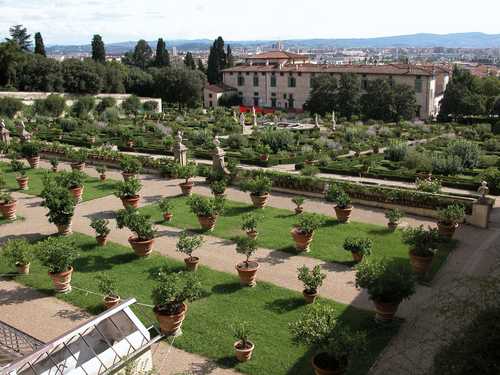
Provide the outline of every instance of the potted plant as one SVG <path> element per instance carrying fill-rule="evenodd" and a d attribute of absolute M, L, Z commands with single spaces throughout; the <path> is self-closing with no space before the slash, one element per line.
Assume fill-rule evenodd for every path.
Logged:
<path fill-rule="evenodd" d="M 159 323 L 161 332 L 167 336 L 178 336 L 182 334 L 181 327 L 184 320 L 187 309 L 186 301 L 193 301 L 199 298 L 202 292 L 201 285 L 195 273 L 189 272 L 166 273 L 160 277 L 160 284 L 153 290 L 152 297 L 155 306 L 153 310 Z"/>
<path fill-rule="evenodd" d="M 451 204 L 445 208 L 438 210 L 438 227 L 439 233 L 443 236 L 448 238 L 452 238 L 459 223 L 463 221 L 465 217 L 465 210 L 463 206 L 459 204 Z"/>
<path fill-rule="evenodd" d="M 260 160 L 263 161 L 268 161 L 269 159 L 269 155 L 271 154 L 272 150 L 269 145 L 261 145 L 261 146 L 256 148 L 256 150 L 260 155 Z"/>
<path fill-rule="evenodd" d="M 215 180 L 210 183 L 210 186 L 211 190 L 215 197 L 220 197 L 224 198 L 227 185 L 226 181 L 223 179 L 218 179 L 220 180 Z"/>
<path fill-rule="evenodd" d="M 315 303 L 314 302 L 318 295 L 318 289 L 322 284 L 324 279 L 326 278 L 326 274 L 321 272 L 321 267 L 317 264 L 312 270 L 305 266 L 298 268 L 298 280 L 302 282 L 304 286 L 303 295 L 307 304 Z"/>
<path fill-rule="evenodd" d="M 64 171 L 55 178 L 61 186 L 65 186 L 71 193 L 75 198 L 77 203 L 81 202 L 84 188 L 83 183 L 85 178 L 85 174 L 79 170 L 73 170 L 69 172 Z"/>
<path fill-rule="evenodd" d="M 361 332 L 353 331 L 343 323 L 339 321 L 335 308 L 329 305 L 319 304 L 313 304 L 307 308 L 302 317 L 298 321 L 290 323 L 290 329 L 294 342 L 316 348 L 316 353 L 312 359 L 312 366 L 316 375 L 337 375 L 344 374 L 349 364 L 352 357 L 363 352 L 367 344 L 366 335 Z"/>
<path fill-rule="evenodd" d="M 96 240 L 99 246 L 105 246 L 107 242 L 107 236 L 109 235 L 110 231 L 109 225 L 109 221 L 105 219 L 100 219 L 94 218 L 91 222 L 90 227 L 94 229 L 96 233 Z"/>
<path fill-rule="evenodd" d="M 173 207 L 171 200 L 167 198 L 163 198 L 158 204 L 161 211 L 162 211 L 164 220 L 167 222 L 171 221 L 171 220 L 173 216 L 172 209 L 172 205 Z"/>
<path fill-rule="evenodd" d="M 255 208 L 264 208 L 267 204 L 272 186 L 272 182 L 271 179 L 261 174 L 259 174 L 254 177 L 242 182 L 241 186 L 243 191 L 249 191 L 251 199 Z"/>
<path fill-rule="evenodd" d="M 104 305 L 106 309 L 110 309 L 120 304 L 121 299 L 116 290 L 116 280 L 112 277 L 104 273 L 97 275 L 96 277 L 98 284 L 98 291 L 104 295 L 103 300 Z"/>
<path fill-rule="evenodd" d="M 71 224 L 74 213 L 76 202 L 74 197 L 66 188 L 52 184 L 50 186 L 46 186 L 42 194 L 44 200 L 43 204 L 48 210 L 47 216 L 50 223 L 52 223 L 56 225 L 59 234 L 63 236 L 68 235 L 72 233 Z"/>
<path fill-rule="evenodd" d="M 251 238 L 256 239 L 258 235 L 257 228 L 258 223 L 260 219 L 258 216 L 252 213 L 247 213 L 242 216 L 242 218 L 241 229 L 246 232 L 247 236 Z"/>
<path fill-rule="evenodd" d="M 398 226 L 400 221 L 404 216 L 404 212 L 396 208 L 392 209 L 388 209 L 390 210 L 386 211 L 385 216 L 388 220 L 388 224 L 387 225 L 390 231 L 395 231 Z"/>
<path fill-rule="evenodd" d="M 17 159 L 12 159 L 10 163 L 11 169 L 16 172 L 17 172 L 16 180 L 20 189 L 23 190 L 28 190 L 28 182 L 29 180 L 27 175 L 26 177 L 26 171 L 23 162 Z"/>
<path fill-rule="evenodd" d="M 177 242 L 176 246 L 176 250 L 189 256 L 184 259 L 188 271 L 196 271 L 198 267 L 199 257 L 194 257 L 193 252 L 201 246 L 203 242 L 202 236 L 190 235 L 186 230 L 180 234 L 179 240 Z"/>
<path fill-rule="evenodd" d="M 99 175 L 101 181 L 105 181 L 107 179 L 106 172 L 106 166 L 102 165 L 96 167 L 96 171 L 100 174 Z"/>
<path fill-rule="evenodd" d="M 414 272 L 419 276 L 423 276 L 427 273 L 431 266 L 434 255 L 437 251 L 437 247 L 440 240 L 440 236 L 437 228 L 425 230 L 423 226 L 421 226 L 414 228 L 408 228 L 403 231 L 403 242 L 409 246 L 410 250 L 409 254 L 410 258 L 410 263 Z"/>
<path fill-rule="evenodd" d="M 117 184 L 115 195 L 120 198 L 125 209 L 129 206 L 134 208 L 138 208 L 140 197 L 139 193 L 142 187 L 142 185 L 137 179 L 133 178 L 128 180 L 119 182 Z"/>
<path fill-rule="evenodd" d="M 373 241 L 367 238 L 353 237 L 347 237 L 344 241 L 343 246 L 344 250 L 351 252 L 354 262 L 360 262 L 365 255 L 371 255 L 372 250 L 373 246 Z"/>
<path fill-rule="evenodd" d="M 208 231 L 212 231 L 215 226 L 218 215 L 222 214 L 224 207 L 225 199 L 217 197 L 215 198 L 207 198 L 200 196 L 196 195 L 189 198 L 188 203 L 190 209 L 197 217 L 202 229 Z"/>
<path fill-rule="evenodd" d="M 326 196 L 326 200 L 330 202 L 335 202 L 336 206 L 334 207 L 338 221 L 341 223 L 348 223 L 353 209 L 349 195 L 344 191 L 335 185 L 331 185 L 327 192 Z"/>
<path fill-rule="evenodd" d="M 234 336 L 237 340 L 233 346 L 235 350 L 235 356 L 239 362 L 245 362 L 251 359 L 252 354 L 255 346 L 249 339 L 249 325 L 247 321 L 243 321 L 237 323 L 232 327 Z"/>
<path fill-rule="evenodd" d="M 357 265 L 356 280 L 356 287 L 365 288 L 374 304 L 376 311 L 376 319 L 383 322 L 393 320 L 400 303 L 415 293 L 415 278 L 409 265 L 402 263 L 396 259 L 390 260 L 383 257 L 368 257 L 364 261 Z"/>
<path fill-rule="evenodd" d="M 31 168 L 35 169 L 39 166 L 40 158 L 39 154 L 40 150 L 40 145 L 34 142 L 29 142 L 27 143 L 23 143 L 21 147 L 21 153 L 24 158 L 26 158 Z"/>
<path fill-rule="evenodd" d="M 2 252 L 3 256 L 7 259 L 8 263 L 15 265 L 18 274 L 29 274 L 30 266 L 33 256 L 33 250 L 32 245 L 23 239 L 12 239 L 14 240 L 9 240 L 4 244 L 2 248 Z"/>
<path fill-rule="evenodd" d="M 176 173 L 178 177 L 184 179 L 185 181 L 179 184 L 183 195 L 187 196 L 191 195 L 194 183 L 190 180 L 196 175 L 196 164 L 192 163 L 188 163 L 187 165 L 183 166 L 178 165 Z"/>
<path fill-rule="evenodd" d="M 310 252 L 310 245 L 313 239 L 314 231 L 318 229 L 324 222 L 324 220 L 320 215 L 308 213 L 304 213 L 299 215 L 296 223 L 294 227 L 291 231 L 292 238 L 295 242 L 295 246 L 298 251 L 303 252 L 301 251 Z"/>
<path fill-rule="evenodd" d="M 53 282 L 54 288 L 57 293 L 66 293 L 71 291 L 71 278 L 73 271 L 73 262 L 78 256 L 77 250 L 73 243 L 64 238 L 50 237 L 38 244 L 37 255 L 44 266 L 48 267 L 48 272 Z"/>
<path fill-rule="evenodd" d="M 133 157 L 127 157 L 129 156 L 122 158 L 120 161 L 120 167 L 122 171 L 122 175 L 125 182 L 126 181 L 132 178 L 135 178 L 137 174 L 141 172 L 142 168 L 142 163 L 137 159 Z"/>
<path fill-rule="evenodd" d="M 259 263 L 255 261 L 249 261 L 250 257 L 256 252 L 257 247 L 257 243 L 255 239 L 247 237 L 238 237 L 236 240 L 236 251 L 241 254 L 245 255 L 246 258 L 245 261 L 238 263 L 236 266 L 240 279 L 240 284 L 243 285 L 253 287 L 256 285 L 256 273 L 259 267 Z"/>
<path fill-rule="evenodd" d="M 296 196 L 292 198 L 292 202 L 296 205 L 295 212 L 297 215 L 302 213 L 304 209 L 303 210 L 303 205 L 305 201 L 305 198 L 301 196 Z"/>
<path fill-rule="evenodd" d="M 119 211 L 116 218 L 118 228 L 122 229 L 122 228 L 126 227 L 130 230 L 135 233 L 135 236 L 131 236 L 127 239 L 137 256 L 144 257 L 150 255 L 152 251 L 153 243 L 154 245 L 155 230 L 152 222 L 150 216 L 141 213 L 132 207 L 129 206 Z"/>
<path fill-rule="evenodd" d="M 52 158 L 48 161 L 50 161 L 52 172 L 56 173 L 58 169 L 59 163 L 59 159 L 55 158 Z"/>
<path fill-rule="evenodd" d="M 86 159 L 87 159 L 88 155 L 87 151 L 81 148 L 75 151 L 73 149 L 69 155 L 68 154 L 69 157 L 72 161 L 70 165 L 71 165 L 72 170 L 84 171 Z"/>
<path fill-rule="evenodd" d="M 6 192 L 1 192 L 0 190 L 0 210 L 2 213 L 3 218 L 10 221 L 16 220 L 17 216 L 16 214 L 17 210 L 17 200 L 14 199 L 10 193 Z"/>

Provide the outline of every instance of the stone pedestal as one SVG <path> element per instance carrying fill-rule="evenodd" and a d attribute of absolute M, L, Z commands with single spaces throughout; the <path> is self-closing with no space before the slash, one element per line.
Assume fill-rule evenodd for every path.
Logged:
<path fill-rule="evenodd" d="M 473 204 L 472 211 L 472 215 L 468 216 L 466 221 L 470 224 L 484 229 L 488 228 L 489 218 L 491 208 L 489 204 L 485 204 L 479 201 Z"/>
<path fill-rule="evenodd" d="M 214 140 L 214 145 L 215 147 L 213 153 L 213 172 L 217 174 L 223 174 L 227 176 L 231 175 L 230 174 L 229 170 L 226 168 L 225 163 L 225 152 L 220 146 L 220 142 L 217 136 Z"/>
<path fill-rule="evenodd" d="M 176 137 L 176 142 L 173 148 L 174 158 L 176 162 L 182 166 L 188 165 L 187 164 L 187 151 L 188 151 L 187 147 L 183 144 L 182 143 L 182 133 L 180 132 L 179 131 Z"/>
<path fill-rule="evenodd" d="M 3 120 L 0 123 L 0 141 L 8 145 L 10 144 L 10 131 L 7 129 L 5 124 Z"/>

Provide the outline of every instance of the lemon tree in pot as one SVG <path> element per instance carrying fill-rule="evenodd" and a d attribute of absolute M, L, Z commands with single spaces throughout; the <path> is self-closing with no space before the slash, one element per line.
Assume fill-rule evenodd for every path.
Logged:
<path fill-rule="evenodd" d="M 28 185 L 29 179 L 27 175 L 26 177 L 26 170 L 24 165 L 23 162 L 15 158 L 13 158 L 10 163 L 10 166 L 13 171 L 16 172 L 16 180 L 20 189 L 23 190 L 28 190 Z"/>
<path fill-rule="evenodd" d="M 90 227 L 93 228 L 96 233 L 96 240 L 99 246 L 105 246 L 107 242 L 107 236 L 109 235 L 110 231 L 109 224 L 109 220 L 103 219 L 99 219 L 95 218 L 91 220 L 91 222 Z"/>
<path fill-rule="evenodd" d="M 344 223 L 349 222 L 353 207 L 352 208 L 351 200 L 348 194 L 342 189 L 335 185 L 331 185 L 328 190 L 326 194 L 326 199 L 327 201 L 336 203 L 335 207 L 334 207 L 337 218 L 339 222 Z"/>
<path fill-rule="evenodd" d="M 126 227 L 136 235 L 128 237 L 128 241 L 133 249 L 137 256 L 144 257 L 151 254 L 154 242 L 154 238 L 156 233 L 153 223 L 149 215 L 144 214 L 131 207 L 127 207 L 119 211 L 116 216 L 117 226 L 121 229 Z"/>
<path fill-rule="evenodd" d="M 246 362 L 251 359 L 252 354 L 255 346 L 249 339 L 250 333 L 250 327 L 249 323 L 245 321 L 235 323 L 232 327 L 234 337 L 237 339 L 233 346 L 235 350 L 235 356 L 239 362 Z"/>
<path fill-rule="evenodd" d="M 17 200 L 13 198 L 13 196 L 9 193 L 0 191 L 0 210 L 4 219 L 12 221 L 17 219 Z"/>
<path fill-rule="evenodd" d="M 225 197 L 225 192 L 227 187 L 227 183 L 225 179 L 221 179 L 213 181 L 210 184 L 210 188 L 215 197 Z"/>
<path fill-rule="evenodd" d="M 160 200 L 159 204 L 158 204 L 161 211 L 162 211 L 164 220 L 167 222 L 171 221 L 172 217 L 173 217 L 172 208 L 173 206 L 172 201 L 168 198 L 164 198 Z"/>
<path fill-rule="evenodd" d="M 71 165 L 70 163 L 72 169 L 75 170 L 83 171 L 85 167 L 87 156 L 88 158 L 88 153 L 85 149 L 81 148 L 77 150 L 76 151 L 72 150 L 66 155 L 72 160 Z"/>
<path fill-rule="evenodd" d="M 426 230 L 422 225 L 418 227 L 405 229 L 403 233 L 403 242 L 409 246 L 410 250 L 409 254 L 410 258 L 410 263 L 414 272 L 419 276 L 425 276 L 430 268 L 439 243 L 441 238 L 437 229 L 433 228 L 429 228 Z"/>
<path fill-rule="evenodd" d="M 106 166 L 102 165 L 96 167 L 96 171 L 99 173 L 99 177 L 101 181 L 105 181 L 107 179 L 106 172 Z"/>
<path fill-rule="evenodd" d="M 254 287 L 256 284 L 256 273 L 259 267 L 259 263 L 255 261 L 250 261 L 250 257 L 256 252 L 257 248 L 257 243 L 255 239 L 248 237 L 242 237 L 244 236 L 236 238 L 236 251 L 241 254 L 245 255 L 246 259 L 244 261 L 237 264 L 236 268 L 240 278 L 240 284 L 246 286 Z"/>
<path fill-rule="evenodd" d="M 399 306 L 402 301 L 411 297 L 415 292 L 415 278 L 409 265 L 402 263 L 396 259 L 392 260 L 382 257 L 369 257 L 356 266 L 356 287 L 365 288 L 374 304 L 376 311 L 376 319 L 379 321 L 392 321 Z"/>
<path fill-rule="evenodd" d="M 331 306 L 322 304 L 313 304 L 308 307 L 303 315 L 298 321 L 290 323 L 290 330 L 294 341 L 298 344 L 304 344 L 315 349 L 316 353 L 312 359 L 312 366 L 316 375 L 337 375 L 344 374 L 348 368 L 351 358 L 365 350 L 367 343 L 366 335 L 361 332 L 354 331 L 348 327 L 338 319 L 335 309 Z"/>
<path fill-rule="evenodd" d="M 160 273 L 159 280 L 159 285 L 152 291 L 152 297 L 154 304 L 154 312 L 159 323 L 161 332 L 167 336 L 178 336 L 182 334 L 181 327 L 187 311 L 187 306 L 186 302 L 191 302 L 199 298 L 202 293 L 202 288 L 201 283 L 195 273 L 191 272 L 176 272 L 172 273 L 169 272 L 165 273 Z"/>
<path fill-rule="evenodd" d="M 251 199 L 255 208 L 264 208 L 267 204 L 272 187 L 272 180 L 268 177 L 262 174 L 258 174 L 251 178 L 241 183 L 241 187 L 243 191 L 249 191 Z"/>
<path fill-rule="evenodd" d="M 257 228 L 258 224 L 258 222 L 262 219 L 253 213 L 247 213 L 242 216 L 241 229 L 246 233 L 248 237 L 255 239 L 257 238 L 258 234 Z"/>
<path fill-rule="evenodd" d="M 223 213 L 225 202 L 224 198 L 217 197 L 215 198 L 208 198 L 196 195 L 189 198 L 188 203 L 191 211 L 196 215 L 201 226 L 203 230 L 208 231 L 212 231 L 215 226 L 218 216 Z"/>
<path fill-rule="evenodd" d="M 59 159 L 57 158 L 51 158 L 49 161 L 51 165 L 52 172 L 54 172 L 54 173 L 58 171 L 59 161 Z"/>
<path fill-rule="evenodd" d="M 118 182 L 116 186 L 116 190 L 115 195 L 121 199 L 124 208 L 130 207 L 134 208 L 138 208 L 140 197 L 139 193 L 143 185 L 135 178 L 130 179 L 125 181 Z"/>
<path fill-rule="evenodd" d="M 360 262 L 363 258 L 363 257 L 367 255 L 371 255 L 372 250 L 373 246 L 373 241 L 367 238 L 355 237 L 347 237 L 344 241 L 343 246 L 344 250 L 351 252 L 354 262 Z"/>
<path fill-rule="evenodd" d="M 50 237 L 37 244 L 37 249 L 36 253 L 44 266 L 48 267 L 48 272 L 53 282 L 55 291 L 59 293 L 66 293 L 71 291 L 71 279 L 73 271 L 73 262 L 77 259 L 78 255 L 77 249 L 73 243 L 73 242 L 66 238 L 56 237 Z"/>
<path fill-rule="evenodd" d="M 299 215 L 296 223 L 294 227 L 291 232 L 292 237 L 295 242 L 296 249 L 300 252 L 304 251 L 306 252 L 310 251 L 310 245 L 313 239 L 314 232 L 324 223 L 324 219 L 319 215 L 311 213 L 304 213 Z"/>
<path fill-rule="evenodd" d="M 76 199 L 77 203 L 81 202 L 83 194 L 84 186 L 83 184 L 86 177 L 84 173 L 78 170 L 74 170 L 70 172 L 63 171 L 55 177 L 58 184 L 67 188 Z"/>
<path fill-rule="evenodd" d="M 29 274 L 30 264 L 33 258 L 33 246 L 24 239 L 13 239 L 9 240 L 3 245 L 1 254 L 6 258 L 7 262 L 15 266 L 18 274 Z"/>
<path fill-rule="evenodd" d="M 39 144 L 35 142 L 33 142 L 23 143 L 20 150 L 22 155 L 28 162 L 31 168 L 36 169 L 34 168 L 38 168 L 40 162 L 40 158 L 39 154 L 41 148 Z"/>
<path fill-rule="evenodd" d="M 196 271 L 198 267 L 199 257 L 193 256 L 193 252 L 201 246 L 203 242 L 203 236 L 193 235 L 186 231 L 183 231 L 180 235 L 176 245 L 176 249 L 180 252 L 186 254 L 188 257 L 184 259 L 188 271 Z"/>
<path fill-rule="evenodd" d="M 303 205 L 305 201 L 305 198 L 301 196 L 296 196 L 292 198 L 292 202 L 296 205 L 295 210 L 295 212 L 297 215 L 302 213 L 304 209 L 303 210 Z"/>
<path fill-rule="evenodd" d="M 393 209 L 388 209 L 390 210 L 386 211 L 385 216 L 388 220 L 388 224 L 387 225 L 389 230 L 391 231 L 395 231 L 399 225 L 400 221 L 404 216 L 404 212 L 396 208 Z"/>
<path fill-rule="evenodd" d="M 298 279 L 302 282 L 304 286 L 303 295 L 305 300 L 307 304 L 313 303 L 318 295 L 318 289 L 322 284 L 325 278 L 326 278 L 326 274 L 321 272 L 321 266 L 317 265 L 311 269 L 304 265 L 298 269 Z"/>
<path fill-rule="evenodd" d="M 463 205 L 457 204 L 452 204 L 443 209 L 438 210 L 438 227 L 439 233 L 443 236 L 448 238 L 452 238 L 455 232 L 458 227 L 459 223 L 463 222 L 465 215 L 465 210 Z"/>
<path fill-rule="evenodd" d="M 43 204 L 48 210 L 47 216 L 50 223 L 55 224 L 60 235 L 67 235 L 72 232 L 71 225 L 76 203 L 74 196 L 65 188 L 56 184 L 54 180 L 46 180 L 44 183 L 45 185 L 41 195 L 44 199 Z"/>
<path fill-rule="evenodd" d="M 136 177 L 136 175 L 142 171 L 142 163 L 137 159 L 133 157 L 128 156 L 124 156 L 120 161 L 120 168 L 122 171 L 122 176 L 125 181 Z"/>
<path fill-rule="evenodd" d="M 185 181 L 179 184 L 181 191 L 184 196 L 189 196 L 192 194 L 192 190 L 194 185 L 194 182 L 190 180 L 195 176 L 197 169 L 196 164 L 192 163 L 188 163 L 187 165 L 183 166 L 178 165 L 176 169 L 176 173 L 178 177 L 184 179 Z"/>
<path fill-rule="evenodd" d="M 121 299 L 117 292 L 116 281 L 114 278 L 104 273 L 97 275 L 96 277 L 98 284 L 98 288 L 99 292 L 103 294 L 103 303 L 106 309 L 109 309 L 121 303 Z"/>

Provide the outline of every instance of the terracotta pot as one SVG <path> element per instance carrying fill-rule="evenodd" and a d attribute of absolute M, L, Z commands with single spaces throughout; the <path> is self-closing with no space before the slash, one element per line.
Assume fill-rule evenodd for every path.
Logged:
<path fill-rule="evenodd" d="M 96 236 L 96 241 L 98 245 L 102 247 L 106 245 L 107 241 L 107 236 Z"/>
<path fill-rule="evenodd" d="M 219 198 L 226 198 L 226 194 L 224 193 L 213 193 L 214 197 Z"/>
<path fill-rule="evenodd" d="M 183 303 L 181 311 L 178 314 L 170 315 L 161 314 L 155 306 L 154 310 L 153 310 L 159 323 L 161 333 L 167 336 L 180 336 L 182 333 L 181 327 L 186 315 L 187 309 L 187 305 Z"/>
<path fill-rule="evenodd" d="M 376 314 L 376 320 L 384 322 L 392 321 L 393 320 L 400 303 L 388 303 L 376 301 L 373 301 L 375 306 Z"/>
<path fill-rule="evenodd" d="M 199 223 L 203 230 L 208 231 L 212 231 L 214 228 L 216 223 L 217 217 L 218 216 L 197 216 Z"/>
<path fill-rule="evenodd" d="M 247 347 L 244 347 L 242 341 L 238 341 L 234 343 L 235 355 L 238 361 L 241 362 L 245 362 L 251 359 L 252 353 L 255 347 L 253 343 L 249 341 L 246 342 L 251 346 Z"/>
<path fill-rule="evenodd" d="M 449 225 L 444 223 L 438 222 L 437 224 L 439 233 L 441 236 L 446 237 L 451 239 L 453 236 L 455 232 L 458 227 L 458 223 L 456 223 Z"/>
<path fill-rule="evenodd" d="M 303 290 L 302 294 L 303 294 L 305 301 L 307 304 L 311 304 L 314 303 L 318 295 L 318 294 L 317 290 L 315 293 L 309 293 L 305 290 Z"/>
<path fill-rule="evenodd" d="M 105 181 L 107 178 L 108 177 L 104 174 L 100 174 L 100 181 Z"/>
<path fill-rule="evenodd" d="M 56 173 L 58 171 L 58 167 L 56 166 L 57 167 L 53 167 L 55 166 L 51 167 L 52 172 Z"/>
<path fill-rule="evenodd" d="M 154 243 L 154 239 L 152 239 L 144 241 L 140 241 L 132 236 L 128 237 L 128 241 L 133 249 L 137 256 L 142 257 L 143 257 L 147 256 L 151 254 L 153 245 Z"/>
<path fill-rule="evenodd" d="M 313 239 L 314 232 L 312 233 L 301 232 L 298 228 L 293 228 L 290 233 L 291 233 L 292 237 L 295 242 L 295 247 L 297 251 L 301 252 L 306 251 L 304 252 L 309 252 L 310 250 L 310 245 Z"/>
<path fill-rule="evenodd" d="M 173 214 L 168 212 L 167 212 L 163 213 L 163 215 L 164 221 L 168 222 L 171 221 L 171 220 L 173 216 Z"/>
<path fill-rule="evenodd" d="M 413 254 L 413 251 L 410 251 L 409 255 L 410 259 L 410 263 L 414 273 L 418 274 L 419 275 L 424 275 L 427 273 L 431 266 L 433 259 L 434 255 L 427 256 L 421 257 L 423 256 L 418 256 Z"/>
<path fill-rule="evenodd" d="M 14 201 L 0 205 L 0 209 L 5 220 L 16 220 L 17 216 L 16 214 L 17 210 L 17 202 L 15 199 Z"/>
<path fill-rule="evenodd" d="M 236 265 L 237 270 L 240 278 L 240 284 L 245 286 L 254 287 L 256 284 L 256 273 L 259 267 L 258 263 L 253 261 L 248 261 L 248 268 L 245 262 L 242 262 Z"/>
<path fill-rule="evenodd" d="M 258 232 L 255 230 L 249 230 L 251 231 L 246 231 L 246 233 L 249 238 L 256 239 L 258 235 Z"/>
<path fill-rule="evenodd" d="M 24 190 L 28 190 L 28 177 L 26 176 L 22 177 L 16 177 L 16 180 L 18 184 L 19 188 L 19 189 Z"/>
<path fill-rule="evenodd" d="M 83 163 L 71 163 L 71 169 L 73 170 L 84 171 L 85 166 L 85 162 L 81 162 Z"/>
<path fill-rule="evenodd" d="M 327 363 L 324 358 L 327 357 L 326 353 L 318 353 L 313 357 L 311 362 L 313 367 L 315 375 L 340 375 L 345 374 L 347 366 L 340 367 L 334 368 L 327 368 Z"/>
<path fill-rule="evenodd" d="M 67 293 L 71 291 L 71 278 L 73 270 L 73 267 L 70 267 L 67 271 L 59 273 L 50 273 L 49 271 L 49 275 L 52 279 L 55 291 L 58 293 Z"/>
<path fill-rule="evenodd" d="M 180 183 L 179 185 L 181 189 L 182 195 L 186 196 L 190 196 L 192 194 L 192 190 L 194 185 L 194 182 L 190 181 L 188 182 Z"/>
<path fill-rule="evenodd" d="M 26 264 L 24 264 L 16 263 L 16 267 L 18 275 L 19 274 L 29 274 L 30 268 L 30 263 Z"/>
<path fill-rule="evenodd" d="M 72 234 L 72 224 L 71 222 L 68 224 L 64 225 L 56 224 L 57 229 L 60 236 L 66 236 Z"/>
<path fill-rule="evenodd" d="M 120 304 L 121 302 L 121 298 L 118 296 L 105 296 L 103 299 L 103 303 L 106 309 L 110 309 Z"/>
<path fill-rule="evenodd" d="M 124 181 L 128 181 L 129 180 L 135 178 L 136 174 L 134 173 L 132 173 L 122 172 L 122 176 Z"/>
<path fill-rule="evenodd" d="M 353 208 L 352 206 L 347 208 L 341 208 L 337 206 L 334 207 L 337 218 L 338 221 L 342 223 L 348 223 L 350 219 L 351 213 Z"/>
<path fill-rule="evenodd" d="M 352 257 L 354 261 L 358 263 L 362 261 L 364 253 L 360 251 L 356 252 L 351 251 Z"/>
<path fill-rule="evenodd" d="M 31 168 L 35 169 L 38 168 L 40 161 L 40 156 L 35 156 L 33 157 L 27 158 L 27 160 Z"/>
<path fill-rule="evenodd" d="M 300 214 L 304 211 L 304 208 L 301 206 L 295 208 L 295 212 L 297 215 Z"/>
<path fill-rule="evenodd" d="M 261 155 L 260 156 L 260 160 L 263 161 L 268 161 L 269 159 L 269 155 L 265 154 Z"/>
<path fill-rule="evenodd" d="M 269 197 L 269 193 L 264 194 L 259 196 L 259 195 L 250 194 L 251 199 L 253 203 L 254 207 L 259 208 L 264 208 L 267 204 Z"/>
<path fill-rule="evenodd" d="M 184 261 L 185 263 L 188 271 L 192 271 L 193 272 L 197 270 L 199 262 L 199 258 L 197 257 L 188 257 L 184 259 Z"/>
<path fill-rule="evenodd" d="M 388 222 L 387 226 L 390 231 L 395 231 L 397 229 L 398 225 L 398 223 L 394 223 Z"/>
<path fill-rule="evenodd" d="M 314 161 L 312 160 L 305 160 L 304 163 L 305 165 L 309 165 L 309 166 L 314 164 Z"/>
<path fill-rule="evenodd" d="M 127 141 L 127 145 L 129 148 L 133 148 L 134 146 L 134 142 L 132 141 Z"/>
<path fill-rule="evenodd" d="M 138 195 L 131 197 L 122 197 L 121 200 L 124 207 L 125 208 L 127 208 L 127 206 L 130 206 L 134 208 L 138 208 L 140 199 L 140 196 Z"/>
<path fill-rule="evenodd" d="M 82 201 L 82 197 L 84 188 L 85 187 L 82 186 L 78 187 L 70 189 L 69 190 L 73 196 L 77 201 L 77 203 L 80 203 Z"/>

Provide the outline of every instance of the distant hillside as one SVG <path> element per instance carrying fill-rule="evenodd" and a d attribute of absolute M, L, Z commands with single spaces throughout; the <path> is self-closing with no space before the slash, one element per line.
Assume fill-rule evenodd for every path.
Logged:
<path fill-rule="evenodd" d="M 424 33 L 409 35 L 369 38 L 347 39 L 305 39 L 283 40 L 285 47 L 290 48 L 330 48 L 334 47 L 341 48 L 378 48 L 401 47 L 423 47 L 470 48 L 500 48 L 500 34 L 488 34 L 473 32 L 472 33 L 436 34 L 428 34 Z M 208 39 L 199 39 L 197 40 L 172 40 L 166 41 L 168 47 L 175 47 L 180 51 L 208 49 L 212 42 Z M 58 53 L 88 53 L 91 49 L 90 44 L 77 46 L 73 45 L 57 46 L 49 46 L 46 51 L 51 54 Z M 137 42 L 129 41 L 118 43 L 111 43 L 106 45 L 107 53 L 120 54 L 132 50 Z M 269 47 L 276 41 L 264 40 L 257 40 L 253 41 L 228 41 L 233 47 Z M 150 45 L 155 49 L 156 41 L 149 41 Z"/>

